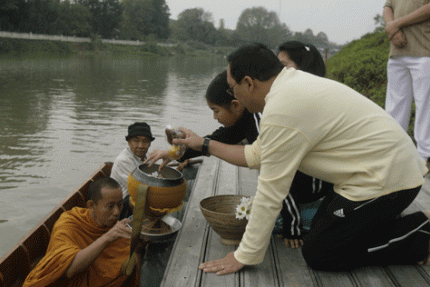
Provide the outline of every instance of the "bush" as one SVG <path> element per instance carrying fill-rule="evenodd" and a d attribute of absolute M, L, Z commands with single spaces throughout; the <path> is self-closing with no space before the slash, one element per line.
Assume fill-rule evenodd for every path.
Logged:
<path fill-rule="evenodd" d="M 347 45 L 339 52 L 329 59 L 327 65 L 327 77 L 345 84 L 367 97 L 379 105 L 384 109 L 385 103 L 387 80 L 387 64 L 389 56 L 389 40 L 385 32 L 376 32 L 367 34 L 360 39 L 352 42 Z M 411 121 L 408 132 L 411 136 L 413 133 L 413 128 L 415 113 L 415 109 L 413 105 L 412 110 Z"/>
<path fill-rule="evenodd" d="M 14 51 L 14 46 L 10 39 L 4 38 L 0 38 L 0 55 L 2 54 L 9 53 L 13 51 Z"/>
<path fill-rule="evenodd" d="M 389 38 L 382 32 L 374 33 L 363 36 L 360 40 L 355 40 L 346 46 L 338 53 L 329 59 L 327 66 L 327 77 L 336 80 L 345 84 L 369 98 L 382 107 L 384 107 L 387 79 L 387 70 L 386 70 L 389 52 Z"/>
<path fill-rule="evenodd" d="M 0 38 L 0 55 L 10 54 L 14 55 L 33 56 L 54 55 L 61 56 L 65 56 L 70 55 L 76 53 L 76 50 L 70 43 L 58 41 L 30 40 L 14 39 L 4 38 Z"/>

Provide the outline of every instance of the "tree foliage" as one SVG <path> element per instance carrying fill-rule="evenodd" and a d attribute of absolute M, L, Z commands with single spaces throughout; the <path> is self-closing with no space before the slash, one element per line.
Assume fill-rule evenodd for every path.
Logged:
<path fill-rule="evenodd" d="M 135 40 L 138 39 L 144 39 L 150 35 L 154 35 L 162 39 L 167 39 L 170 33 L 169 22 L 169 9 L 165 1 L 166 0 L 124 0 L 122 4 L 124 11 L 123 11 L 121 27 L 121 34 L 122 38 Z"/>
<path fill-rule="evenodd" d="M 121 17 L 122 9 L 119 3 L 119 0 L 79 0 L 76 2 L 88 8 L 88 9 L 91 14 L 91 21 L 92 33 L 99 35 L 103 38 L 114 38 L 118 34 L 118 30 Z"/>
<path fill-rule="evenodd" d="M 149 21 L 149 33 L 148 35 L 152 34 L 156 36 L 161 39 L 167 39 L 170 33 L 169 26 L 169 18 L 170 14 L 169 12 L 169 8 L 164 0 L 152 0 L 149 7 L 151 12 L 151 17 Z"/>
<path fill-rule="evenodd" d="M 90 24 L 91 20 L 91 14 L 87 7 L 81 5 L 75 4 L 71 4 L 69 0 L 67 0 L 60 3 L 58 18 L 55 23 L 55 30 L 60 32 L 60 34 L 71 36 L 86 37 L 90 36 L 92 29 Z"/>
<path fill-rule="evenodd" d="M 195 8 L 191 9 L 187 9 L 182 12 L 178 15 L 178 19 L 174 25 L 174 37 L 182 41 L 197 41 L 208 44 L 215 44 L 217 40 L 217 31 L 212 22 L 211 23 L 212 17 L 211 13 L 205 11 L 201 8 Z"/>
<path fill-rule="evenodd" d="M 280 39 L 290 36 L 291 33 L 285 24 L 281 24 L 277 15 L 274 11 L 270 12 L 263 7 L 252 7 L 244 10 L 239 17 L 236 28 L 237 34 L 239 34 L 242 40 L 249 43 L 257 42 L 265 44 L 268 46 L 273 47 L 278 45 Z"/>
<path fill-rule="evenodd" d="M 180 13 L 177 20 L 169 19 L 169 8 L 165 0 L 1 0 L 0 5 L 0 30 L 6 31 L 75 36 L 126 39 L 147 41 L 152 38 L 161 39 L 171 39 L 186 42 L 192 42 L 201 47 L 208 45 L 234 47 L 253 42 L 260 42 L 274 49 L 283 42 L 290 40 L 295 40 L 313 44 L 318 47 L 326 49 L 340 46 L 330 42 L 326 34 L 322 31 L 316 35 L 310 28 L 303 32 L 291 32 L 285 23 L 281 23 L 275 11 L 269 11 L 262 7 L 256 7 L 244 9 L 239 18 L 235 30 L 226 29 L 224 19 L 219 20 L 219 29 L 214 26 L 212 14 L 200 8 L 187 9 Z M 381 17 L 375 17 L 375 21 L 380 21 Z"/>
<path fill-rule="evenodd" d="M 224 19 L 220 20 L 218 30 L 214 26 L 212 14 L 200 8 L 187 9 L 180 13 L 177 20 L 171 20 L 168 6 L 165 0 L 1 0 L 0 5 L 0 30 L 18 32 L 29 32 L 41 34 L 52 34 L 73 36 L 111 38 L 138 40 L 145 41 L 151 37 L 162 39 L 172 38 L 181 41 L 190 41 L 199 42 L 206 45 L 227 46 L 237 46 L 252 42 L 261 42 L 274 49 L 285 40 L 297 40 L 318 45 L 328 45 L 328 36 L 322 32 L 315 36 L 312 30 L 308 29 L 303 33 L 292 33 L 285 23 L 281 23 L 275 11 L 268 11 L 262 7 L 256 7 L 245 9 L 238 20 L 236 30 L 226 29 Z"/>

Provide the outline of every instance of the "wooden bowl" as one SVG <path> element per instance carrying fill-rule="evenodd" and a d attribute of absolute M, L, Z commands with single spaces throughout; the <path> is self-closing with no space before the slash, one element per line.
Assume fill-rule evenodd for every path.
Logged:
<path fill-rule="evenodd" d="M 217 234 L 220 235 L 222 243 L 228 245 L 238 245 L 240 242 L 245 231 L 246 225 L 249 221 L 246 219 L 237 219 L 235 214 L 237 205 L 242 201 L 243 195 L 216 195 L 218 196 L 207 197 L 200 202 L 200 208 L 204 216 L 208 223 Z"/>

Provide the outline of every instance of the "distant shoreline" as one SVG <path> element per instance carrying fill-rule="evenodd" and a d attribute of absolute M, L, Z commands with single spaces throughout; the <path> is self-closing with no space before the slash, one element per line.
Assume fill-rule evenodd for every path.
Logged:
<path fill-rule="evenodd" d="M 221 56 L 227 55 L 236 48 L 232 47 L 214 47 L 199 43 L 171 43 L 132 41 L 115 40 L 96 38 L 87 38 L 71 37 L 51 35 L 42 35 L 27 33 L 0 32 L 0 57 L 31 56 L 70 56 L 80 54 L 101 54 L 106 53 L 114 55 L 162 56 L 186 55 L 193 56 L 212 56 L 217 54 Z"/>

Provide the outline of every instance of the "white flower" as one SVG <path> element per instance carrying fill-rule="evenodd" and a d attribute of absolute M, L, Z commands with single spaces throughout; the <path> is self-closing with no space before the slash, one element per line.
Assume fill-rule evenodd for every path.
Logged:
<path fill-rule="evenodd" d="M 244 203 L 244 204 L 252 202 L 253 197 L 252 199 L 252 197 L 242 197 L 241 200 L 240 204 L 241 202 L 241 204 Z"/>
<path fill-rule="evenodd" d="M 236 217 L 237 219 L 241 219 L 246 218 L 248 221 L 249 219 L 252 203 L 252 197 L 242 197 L 241 201 L 236 208 Z"/>

